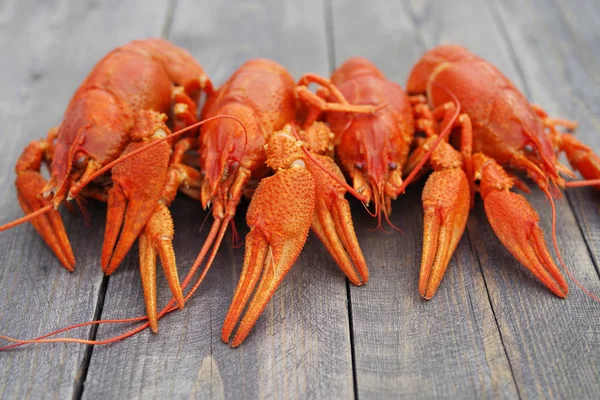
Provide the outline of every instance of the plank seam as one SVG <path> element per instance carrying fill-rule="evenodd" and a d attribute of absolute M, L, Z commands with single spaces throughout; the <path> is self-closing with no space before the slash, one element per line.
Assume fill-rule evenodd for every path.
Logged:
<path fill-rule="evenodd" d="M 330 73 L 333 73 L 336 65 L 334 30 L 333 7 L 332 0 L 323 0 L 323 10 L 326 44 L 328 65 Z M 359 396 L 358 387 L 358 380 L 356 360 L 355 337 L 354 333 L 352 307 L 351 289 L 349 280 L 346 277 L 346 288 L 348 313 L 349 335 L 351 358 L 353 385 L 354 399 L 358 400 Z"/>
<path fill-rule="evenodd" d="M 324 21 L 327 53 L 330 73 L 333 73 L 336 65 L 335 48 L 334 31 L 333 8 L 332 4 L 332 0 L 324 0 L 323 3 Z"/>
<path fill-rule="evenodd" d="M 580 218 L 578 212 L 573 212 L 576 222 L 577 220 L 577 225 L 582 236 L 593 265 L 600 280 L 600 268 L 595 257 L 590 243 L 587 236 L 584 231 L 582 226 L 584 222 Z M 571 206 L 572 199 L 571 196 L 573 196 L 572 192 L 566 192 L 567 203 Z"/>
<path fill-rule="evenodd" d="M 77 377 L 74 384 L 73 395 L 72 400 L 79 400 L 82 398 L 89 367 L 91 363 L 91 359 L 93 354 L 94 345 L 86 345 L 84 355 L 79 367 Z M 100 287 L 93 318 L 94 321 L 100 320 L 102 313 L 106 294 L 110 277 L 105 275 L 102 280 Z M 89 340 L 96 340 L 99 324 L 91 325 L 88 337 Z"/>
<path fill-rule="evenodd" d="M 524 87 L 524 91 L 527 98 L 531 99 L 531 93 L 527 84 L 526 77 L 522 68 L 511 40 L 506 29 L 504 22 L 495 2 L 492 1 L 490 6 L 492 17 L 499 28 L 501 35 L 509 49 L 509 55 L 512 63 L 515 67 Z M 566 192 L 567 203 L 571 212 L 574 217 L 587 249 L 589 257 L 599 278 L 600 278 L 600 268 L 593 254 L 591 245 L 576 211 L 570 194 Z"/>
<path fill-rule="evenodd" d="M 172 24 L 174 20 L 175 9 L 176 9 L 179 0 L 170 0 L 168 6 L 164 22 L 161 31 L 161 35 L 163 38 L 167 38 L 170 36 Z"/>
<path fill-rule="evenodd" d="M 354 399 L 358 400 L 359 396 L 358 391 L 358 385 L 356 361 L 356 354 L 354 340 L 355 335 L 354 334 L 353 323 L 352 304 L 350 282 L 346 277 L 347 304 L 348 306 L 349 328 L 349 334 L 352 366 L 353 380 Z"/>

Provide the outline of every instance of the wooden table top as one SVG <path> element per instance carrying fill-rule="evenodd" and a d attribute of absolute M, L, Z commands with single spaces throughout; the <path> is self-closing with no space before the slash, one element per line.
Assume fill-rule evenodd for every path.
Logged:
<path fill-rule="evenodd" d="M 421 182 L 393 203 L 392 222 L 405 232 L 369 232 L 376 224 L 355 200 L 351 202 L 357 234 L 372 275 L 367 287 L 351 287 L 317 238 L 311 234 L 301 256 L 279 288 L 243 346 L 233 350 L 220 341 L 220 329 L 243 263 L 243 248 L 233 249 L 229 233 L 205 282 L 183 310 L 161 319 L 159 335 L 147 331 L 113 345 L 35 344 L 0 354 L 0 398 L 349 398 L 598 398 L 600 391 L 600 307 L 571 282 L 567 300 L 557 299 L 511 256 L 491 231 L 479 198 L 471 214 L 464 234 L 436 296 L 429 303 L 420 299 L 417 289 L 422 237 Z M 490 61 L 514 81 L 531 101 L 542 105 L 551 115 L 579 121 L 578 137 L 600 152 L 600 2 L 593 0 L 411 1 L 306 0 L 302 2 L 258 1 L 48 1 L 1 2 L 0 7 L 0 127 L 1 133 L 0 224 L 22 216 L 13 182 L 15 160 L 28 142 L 45 136 L 48 129 L 58 124 L 73 92 L 94 65 L 107 51 L 132 39 L 162 36 L 191 51 L 218 86 L 243 62 L 254 57 L 269 57 L 285 65 L 296 78 L 309 71 L 327 75 L 349 56 L 362 55 L 372 59 L 388 77 L 404 85 L 411 67 L 426 49 L 443 42 L 460 43 Z M 87 226 L 80 214 L 64 213 L 66 226 L 77 260 L 76 272 L 68 274 L 29 224 L 0 233 L 0 334 L 30 339 L 61 327 L 98 318 L 111 319 L 145 314 L 136 247 L 113 276 L 104 277 L 99 266 L 106 207 L 90 203 L 92 223 Z M 599 196 L 592 188 L 570 189 L 557 203 L 558 244 L 573 274 L 592 292 L 599 294 L 600 217 Z M 181 277 L 186 273 L 208 232 L 199 228 L 207 214 L 197 202 L 181 197 L 171 206 L 176 228 L 174 243 Z M 117 334 L 131 326 L 81 327 L 71 333 L 76 337 L 101 339 Z M 540 225 L 550 238 L 551 212 L 543 194 L 535 188 L 528 198 L 541 215 Z M 159 271 L 159 300 L 163 305 L 170 298 L 166 282 Z M 245 205 L 240 207 L 235 224 L 245 234 Z"/>

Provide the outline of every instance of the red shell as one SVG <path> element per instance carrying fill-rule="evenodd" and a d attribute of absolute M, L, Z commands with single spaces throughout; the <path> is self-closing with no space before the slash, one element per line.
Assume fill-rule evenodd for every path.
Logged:
<path fill-rule="evenodd" d="M 118 157 L 129 141 L 129 133 L 139 112 L 143 110 L 153 110 L 168 114 L 171 104 L 171 90 L 173 85 L 183 85 L 190 81 L 206 76 L 204 71 L 189 53 L 162 39 L 150 39 L 142 41 L 135 41 L 114 49 L 98 62 L 74 95 L 67 108 L 58 132 L 51 170 L 53 182 L 57 185 L 57 196 L 64 194 L 75 153 L 82 152 L 104 165 Z"/>
<path fill-rule="evenodd" d="M 380 105 L 387 102 L 387 106 L 381 109 L 374 115 L 352 115 L 341 113 L 328 113 L 326 118 L 336 136 L 335 140 L 336 152 L 344 169 L 353 177 L 356 172 L 356 164 L 363 165 L 373 185 L 380 188 L 387 176 L 390 163 L 394 163 L 401 168 L 407 158 L 414 133 L 414 123 L 412 109 L 406 94 L 398 84 L 388 80 L 374 64 L 365 58 L 354 57 L 342 64 L 333 74 L 331 80 L 351 104 L 362 105 Z"/>
<path fill-rule="evenodd" d="M 207 123 L 201 131 L 200 160 L 201 168 L 213 186 L 219 182 L 228 163 L 238 162 L 252 172 L 252 178 L 259 179 L 267 175 L 268 170 L 265 164 L 266 158 L 264 146 L 273 132 L 280 129 L 295 118 L 295 84 L 293 78 L 285 68 L 276 62 L 266 59 L 256 59 L 247 62 L 240 67 L 219 90 L 209 97 L 203 111 L 202 119 L 224 114 L 236 116 L 244 125 L 248 135 L 245 139 L 243 130 L 237 122 L 227 119 L 223 119 Z"/>
<path fill-rule="evenodd" d="M 453 45 L 441 45 L 425 53 L 412 70 L 407 83 L 407 89 L 410 94 L 426 94 L 431 106 L 436 107 L 453 100 L 442 87 L 453 93 L 460 102 L 461 111 L 470 116 L 473 129 L 473 151 L 483 153 L 493 158 L 501 164 L 508 165 L 518 156 L 523 156 L 528 145 L 538 151 L 537 155 L 529 151 L 527 157 L 536 163 L 544 172 L 556 175 L 555 165 L 556 160 L 551 140 L 545 132 L 541 119 L 535 114 L 528 101 L 509 79 L 489 63 L 459 46 Z"/>

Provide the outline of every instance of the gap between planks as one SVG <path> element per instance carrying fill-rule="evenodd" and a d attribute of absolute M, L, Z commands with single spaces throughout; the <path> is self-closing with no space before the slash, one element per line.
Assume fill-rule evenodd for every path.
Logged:
<path fill-rule="evenodd" d="M 323 0 L 323 10 L 326 45 L 328 61 L 328 67 L 330 74 L 332 74 L 337 64 L 335 49 L 334 25 L 332 0 Z M 354 399 L 358 400 L 359 396 L 357 367 L 356 354 L 356 348 L 354 338 L 354 329 L 352 309 L 351 284 L 346 276 L 346 287 L 348 318 L 348 327 L 350 346 Z"/>

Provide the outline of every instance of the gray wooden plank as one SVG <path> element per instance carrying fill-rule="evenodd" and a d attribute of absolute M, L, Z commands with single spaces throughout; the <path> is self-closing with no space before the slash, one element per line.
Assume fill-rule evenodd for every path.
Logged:
<path fill-rule="evenodd" d="M 366 228 L 375 225 L 358 207 L 355 212 L 360 214 L 359 240 L 366 252 L 371 271 L 371 280 L 366 288 L 351 288 L 352 322 L 354 336 L 356 375 L 359 397 L 370 398 L 494 398 L 499 397 L 516 398 L 518 394 L 491 307 L 479 266 L 471 250 L 467 236 L 461 241 L 440 288 L 434 299 L 428 302 L 422 301 L 418 293 L 418 273 L 420 264 L 422 240 L 422 210 L 420 202 L 421 183 L 409 188 L 406 194 L 393 204 L 392 222 L 406 232 L 405 236 L 396 233 L 368 232 Z M 370 2 L 369 7 L 360 7 L 359 1 L 333 1 L 331 12 L 334 36 L 335 59 L 338 65 L 352 55 L 363 55 L 373 60 L 389 78 L 403 85 L 411 68 L 425 48 L 422 44 L 426 39 L 421 31 L 433 27 L 422 25 L 424 20 L 438 21 L 430 12 L 434 5 L 430 3 L 426 15 L 419 15 L 404 4 L 393 4 L 383 1 Z M 453 25 L 447 29 L 453 31 L 461 28 Z M 434 7 L 443 7 L 437 2 Z M 448 14 L 449 10 L 439 11 Z"/>
<path fill-rule="evenodd" d="M 468 232 L 482 269 L 495 314 L 519 393 L 522 397 L 593 398 L 598 390 L 598 366 L 595 360 L 598 356 L 599 307 L 572 284 L 568 300 L 561 300 L 552 296 L 504 250 L 485 221 L 482 204 L 478 202 L 475 212 L 468 225 Z M 548 15 L 548 30 L 557 30 L 557 21 L 552 17 L 552 7 L 540 3 L 533 7 L 522 8 L 522 3 L 513 2 L 513 12 L 504 18 L 504 28 L 494 19 L 493 2 L 484 3 L 464 0 L 442 6 L 432 2 L 420 7 L 416 2 L 414 9 L 417 21 L 424 15 L 420 28 L 428 48 L 440 42 L 456 42 L 464 45 L 493 63 L 519 86 L 531 100 L 554 111 L 561 111 L 555 106 L 562 102 L 561 93 L 554 91 L 558 83 L 550 79 L 542 83 L 538 80 L 544 64 L 544 72 L 561 68 L 561 58 L 542 51 L 533 52 L 537 45 L 519 51 L 516 57 L 511 57 L 512 51 L 533 38 L 542 39 L 546 33 L 534 25 L 529 28 L 524 27 Z M 557 202 L 558 243 L 569 266 L 584 284 L 593 291 L 598 292 L 600 283 L 574 215 L 567 201 L 563 198 Z M 549 241 L 551 216 L 548 204 L 540 191 L 535 190 L 527 197 L 541 215 L 541 226 Z M 554 40 L 570 41 L 572 47 L 578 42 L 577 36 L 557 35 Z M 518 71 L 531 68 L 524 81 Z M 502 34 L 503 30 L 511 33 L 510 44 Z M 548 91 L 537 91 L 540 86 L 553 87 Z M 562 82 L 559 87 L 572 86 Z"/>
<path fill-rule="evenodd" d="M 243 248 L 231 249 L 231 236 L 227 235 L 212 270 L 199 291 L 183 310 L 160 321 L 160 334 L 145 332 L 124 342 L 105 347 L 95 347 L 83 396 L 88 398 L 119 397 L 271 398 L 348 398 L 353 396 L 352 368 L 345 280 L 317 239 L 311 235 L 302 255 L 278 290 L 245 343 L 239 349 L 231 349 L 220 341 L 221 326 L 233 294 L 243 260 Z M 319 1 L 290 4 L 273 0 L 238 3 L 232 1 L 204 2 L 180 1 L 176 9 L 170 39 L 191 51 L 216 83 L 220 84 L 243 62 L 254 57 L 270 57 L 282 63 L 297 77 L 308 69 L 323 73 L 328 71 L 322 5 Z M 198 229 L 206 215 L 197 203 L 185 198 L 176 200 L 172 207 L 176 229 L 174 243 L 181 276 L 187 271 L 207 234 L 207 227 L 198 235 Z M 103 318 L 145 313 L 136 260 L 131 260 L 110 280 Z M 235 222 L 243 235 L 246 231 L 244 217 L 246 206 L 240 206 Z M 163 305 L 168 300 L 168 288 L 161 276 L 158 293 Z M 118 331 L 113 327 L 100 327 L 98 337 L 106 337 Z"/>
<path fill-rule="evenodd" d="M 112 48 L 133 38 L 159 34 L 165 10 L 162 1 L 122 2 L 104 2 L 24 1 L 20 2 L 2 2 L 0 9 L 0 46 L 3 51 L 3 61 L 0 65 L 0 123 L 3 132 L 0 152 L 3 168 L 0 177 L 0 221 L 7 222 L 22 215 L 16 196 L 13 165 L 24 146 L 31 140 L 44 137 L 49 128 L 59 123 L 70 97 L 96 61 Z M 19 338 L 31 338 L 63 326 L 90 320 L 93 316 L 103 275 L 99 265 L 101 240 L 104 228 L 104 207 L 90 203 L 92 226 L 86 226 L 81 215 L 65 215 L 65 224 L 78 262 L 74 274 L 67 273 L 29 224 L 17 227 L 0 235 L 0 254 L 2 267 L 0 274 L 0 333 Z M 36 345 L 0 354 L 0 398 L 65 398 L 73 395 L 75 382 L 79 375 L 85 346 Z M 73 332 L 80 337 L 87 337 L 89 329 L 85 328 Z"/>

